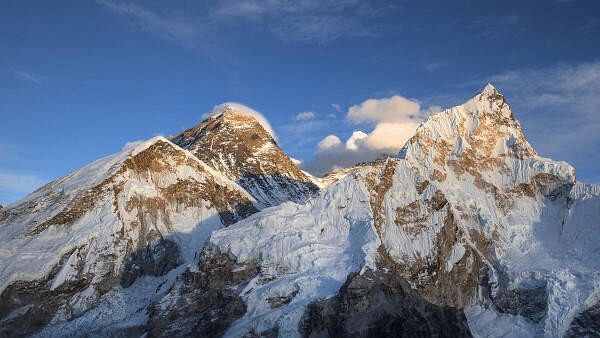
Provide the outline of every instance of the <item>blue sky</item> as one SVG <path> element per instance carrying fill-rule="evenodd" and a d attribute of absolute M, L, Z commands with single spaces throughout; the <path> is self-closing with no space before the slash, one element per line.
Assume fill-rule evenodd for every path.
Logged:
<path fill-rule="evenodd" d="M 600 183 L 600 112 L 600 1 L 428 1 L 358 2 L 353 0 L 331 1 L 139 1 L 100 0 L 96 1 L 3 1 L 0 7 L 0 203 L 13 202 L 46 181 L 55 179 L 100 157 L 120 150 L 126 142 L 152 137 L 157 134 L 170 135 L 199 123 L 202 114 L 225 101 L 241 102 L 264 114 L 279 135 L 279 143 L 292 157 L 303 160 L 309 168 L 319 150 L 319 142 L 329 135 L 336 135 L 343 144 L 357 129 L 369 134 L 384 120 L 348 118 L 348 109 L 369 100 L 407 99 L 418 104 L 418 115 L 463 102 L 490 81 L 505 94 L 530 141 L 541 155 L 567 161 L 576 167 L 580 180 Z"/>

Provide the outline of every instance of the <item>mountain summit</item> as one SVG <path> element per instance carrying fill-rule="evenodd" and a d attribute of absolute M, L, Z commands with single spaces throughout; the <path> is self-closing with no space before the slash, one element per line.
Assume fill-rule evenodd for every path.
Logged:
<path fill-rule="evenodd" d="M 289 200 L 297 202 L 303 202 L 319 189 L 314 182 L 314 178 L 299 169 L 277 144 L 273 136 L 258 119 L 233 106 L 224 106 L 218 113 L 210 117 L 200 124 L 173 137 L 171 141 L 192 152 L 195 156 L 243 187 L 263 206 L 273 206 Z"/>
<path fill-rule="evenodd" d="M 240 291 L 229 296 L 246 306 L 246 311 L 235 316 L 216 313 L 214 320 L 229 323 L 227 329 L 219 332 L 227 337 L 274 334 L 283 337 L 355 337 L 411 335 L 450 337 L 484 337 L 563 336 L 594 329 L 595 298 L 600 290 L 597 246 L 590 239 L 600 237 L 596 216 L 600 207 L 600 187 L 576 183 L 574 169 L 567 164 L 540 157 L 526 141 L 519 123 L 501 94 L 491 85 L 463 104 L 436 114 L 423 123 L 398 156 L 357 168 L 305 204 L 282 204 L 213 233 L 203 253 L 205 259 L 191 280 L 201 280 L 227 256 L 227 271 L 245 271 L 234 278 L 220 281 Z M 204 299 L 202 295 L 212 290 L 194 282 L 181 281 L 158 304 L 150 319 L 153 332 L 164 332 L 168 335 L 189 335 L 196 331 L 182 324 L 197 316 L 198 306 L 177 307 Z M 224 299 L 207 306 L 204 311 L 212 313 L 222 306 Z"/>
<path fill-rule="evenodd" d="M 465 103 L 428 117 L 397 156 L 341 170 L 318 192 L 311 176 L 300 171 L 277 145 L 275 139 L 258 117 L 225 105 L 215 115 L 169 140 L 159 136 L 97 161 L 37 190 L 20 202 L 0 209 L 0 336 L 251 337 L 380 337 L 395 336 L 478 337 L 595 337 L 600 330 L 600 248 L 600 186 L 577 183 L 573 166 L 539 156 L 529 143 L 505 98 L 490 84 Z"/>

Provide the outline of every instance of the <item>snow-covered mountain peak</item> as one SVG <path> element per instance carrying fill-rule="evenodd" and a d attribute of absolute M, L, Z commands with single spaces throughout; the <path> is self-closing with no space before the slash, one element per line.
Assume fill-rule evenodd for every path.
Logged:
<path fill-rule="evenodd" d="M 510 118 L 514 119 L 512 112 L 506 101 L 504 97 L 493 85 L 488 83 L 472 100 L 477 102 L 480 106 L 479 112 L 486 114 L 498 115 L 505 118 Z M 469 105 L 468 101 L 465 105 Z"/>
<path fill-rule="evenodd" d="M 0 211 L 0 236 L 3 240 L 0 256 L 0 291 L 3 299 L 9 299 L 0 308 L 0 316 L 5 320 L 8 313 L 16 312 L 0 325 L 0 336 L 23 336 L 51 322 L 58 323 L 76 318 L 105 299 L 110 302 L 122 300 L 121 290 L 129 288 L 137 280 L 146 276 L 162 276 L 183 264 L 191 264 L 198 249 L 213 230 L 233 223 L 257 211 L 254 199 L 241 187 L 214 170 L 187 151 L 160 136 L 146 141 L 128 145 L 119 153 L 106 157 L 46 185 L 23 200 Z M 148 306 L 153 294 L 140 303 L 119 305 L 125 307 Z M 30 325 L 22 316 L 34 316 L 37 321 Z M 26 300 L 28 310 L 22 313 L 18 310 Z M 54 332 L 48 336 L 62 336 Z"/>
<path fill-rule="evenodd" d="M 515 118 L 511 109 L 502 95 L 491 85 L 487 85 L 482 91 L 461 105 L 447 109 L 428 118 L 417 130 L 415 134 L 400 151 L 399 157 L 406 159 L 415 166 L 434 176 L 439 180 L 451 172 L 459 179 L 471 175 L 477 182 L 488 182 L 499 188 L 504 187 L 511 188 L 520 183 L 529 183 L 534 176 L 541 173 L 547 173 L 555 176 L 561 181 L 574 183 L 575 171 L 571 166 L 563 162 L 558 162 L 540 157 L 526 139 L 520 124 Z"/>
<path fill-rule="evenodd" d="M 502 94 L 497 90 L 495 86 L 494 87 L 491 83 L 487 83 L 480 92 L 479 94 L 482 95 L 489 97 L 491 96 L 494 97 L 502 96 Z"/>
<path fill-rule="evenodd" d="M 284 204 L 263 211 L 213 234 L 210 241 L 211 252 L 225 254 L 236 259 L 237 264 L 260 265 L 258 275 L 250 277 L 238 295 L 247 303 L 247 311 L 225 333 L 226 338 L 276 329 L 280 336 L 291 337 L 327 332 L 321 325 L 340 328 L 338 313 L 351 307 L 345 301 L 364 294 L 362 287 L 354 293 L 348 283 L 356 276 L 368 275 L 371 269 L 383 275 L 396 271 L 426 301 L 436 305 L 463 309 L 471 331 L 474 335 L 491 337 L 562 336 L 569 326 L 574 315 L 596 302 L 599 289 L 596 256 L 598 246 L 581 235 L 589 232 L 596 239 L 598 230 L 591 230 L 598 202 L 597 188 L 575 185 L 575 170 L 568 164 L 540 157 L 526 140 L 521 127 L 504 98 L 493 86 L 489 85 L 465 103 L 432 116 L 424 122 L 402 150 L 399 157 L 333 172 L 321 194 L 302 205 Z M 359 336 L 361 321 L 365 330 L 376 325 L 368 317 L 380 318 L 381 304 L 374 295 L 370 300 L 361 299 L 353 310 L 361 313 L 345 324 L 350 336 Z M 334 294 L 343 300 L 328 311 L 310 311 L 311 307 Z M 306 312 L 313 321 L 306 325 Z M 579 300 L 588 303 L 581 307 Z"/>
<path fill-rule="evenodd" d="M 0 210 L 0 337 L 34 334 L 38 336 L 106 336 L 345 337 L 397 336 L 400 331 L 418 336 L 487 337 L 570 337 L 598 331 L 600 287 L 599 249 L 600 187 L 576 183 L 574 169 L 568 164 L 540 157 L 526 140 L 519 123 L 499 91 L 490 85 L 463 104 L 429 117 L 397 156 L 339 169 L 318 180 L 301 171 L 278 146 L 274 138 L 257 117 L 225 104 L 199 125 L 168 140 L 161 136 L 125 146 L 122 151 L 97 161 L 39 189 L 23 200 Z"/>

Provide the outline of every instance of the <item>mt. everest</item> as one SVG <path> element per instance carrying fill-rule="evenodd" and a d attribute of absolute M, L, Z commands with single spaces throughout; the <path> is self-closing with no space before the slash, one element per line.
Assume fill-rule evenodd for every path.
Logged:
<path fill-rule="evenodd" d="M 233 106 L 226 106 L 197 126 L 171 138 L 156 137 L 96 161 L 41 188 L 20 201 L 0 209 L 0 337 L 38 336 L 91 337 L 191 336 L 206 337 L 573 337 L 600 336 L 600 186 L 577 182 L 573 166 L 539 156 L 524 135 L 504 97 L 489 84 L 482 91 L 463 104 L 430 116 L 396 156 L 339 170 L 333 179 L 319 179 L 299 169 L 279 147 L 274 137 L 260 121 Z"/>

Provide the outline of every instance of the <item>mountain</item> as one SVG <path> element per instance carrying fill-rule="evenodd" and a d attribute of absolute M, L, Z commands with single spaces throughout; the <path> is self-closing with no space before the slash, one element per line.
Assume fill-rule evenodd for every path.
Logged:
<path fill-rule="evenodd" d="M 0 210 L 0 235 L 4 240 L 0 248 L 0 290 L 2 299 L 10 300 L 0 305 L 0 336 L 21 336 L 36 332 L 40 335 L 76 335 L 82 328 L 87 333 L 100 336 L 118 334 L 135 335 L 146 320 L 145 310 L 171 287 L 177 275 L 198 260 L 197 254 L 212 231 L 236 222 L 267 206 L 291 200 L 304 201 L 319 189 L 311 182 L 316 179 L 300 171 L 281 150 L 257 118 L 226 107 L 223 111 L 175 139 L 194 150 L 194 154 L 163 137 L 156 137 L 141 143 L 127 146 L 121 152 L 99 160 L 41 188 L 24 199 Z M 221 165 L 210 157 L 219 152 L 230 159 Z M 123 329 L 115 323 L 128 322 Z M 209 141 L 214 147 L 202 147 Z M 207 136 L 203 127 L 211 128 Z M 211 165 L 201 160 L 208 159 Z"/>
<path fill-rule="evenodd" d="M 254 199 L 239 186 L 166 139 L 157 137 L 104 158 L 41 188 L 16 205 L 5 208 L 0 216 L 0 235 L 3 241 L 0 253 L 0 289 L 2 293 L 0 336 L 25 335 L 48 324 L 79 319 L 84 313 L 97 312 L 101 306 L 109 306 L 123 318 L 131 314 L 157 295 L 132 295 L 129 304 L 122 291 L 144 276 L 163 276 L 179 266 L 192 263 L 199 243 L 203 243 L 213 230 L 232 223 L 257 211 Z M 156 278 L 154 288 L 166 282 Z"/>
<path fill-rule="evenodd" d="M 567 164 L 540 157 L 526 140 L 505 99 L 489 84 L 483 91 L 465 103 L 430 117 L 401 151 L 398 157 L 357 168 L 305 204 L 283 204 L 256 214 L 231 226 L 214 232 L 203 252 L 203 259 L 198 272 L 190 272 L 157 304 L 150 321 L 153 333 L 158 335 L 223 334 L 227 337 L 254 336 L 312 337 L 401 336 L 479 337 L 568 336 L 575 332 L 598 332 L 599 251 L 597 241 L 599 237 L 600 187 L 576 182 L 574 169 Z M 205 297 L 224 287 L 230 292 L 210 304 Z M 217 312 L 226 302 L 239 304 L 237 311 Z M 198 317 L 224 324 L 221 328 L 207 327 Z M 173 323 L 165 318 L 178 318 Z"/>
<path fill-rule="evenodd" d="M 318 190 L 315 179 L 299 169 L 285 153 L 280 149 L 271 133 L 267 131 L 262 123 L 254 117 L 247 114 L 242 108 L 229 105 L 225 105 L 206 120 L 197 126 L 187 130 L 171 139 L 174 143 L 191 152 L 214 169 L 220 172 L 243 187 L 263 206 L 270 206 L 277 205 L 285 201 L 303 202 Z"/>
<path fill-rule="evenodd" d="M 574 168 L 568 164 L 541 157 L 527 141 L 505 98 L 490 84 L 467 102 L 429 117 L 396 156 L 341 169 L 319 180 L 299 170 L 277 145 L 274 136 L 260 120 L 235 106 L 225 106 L 199 125 L 168 140 L 160 137 L 130 146 L 43 187 L 21 201 L 0 209 L 0 337 L 26 336 L 217 337 L 416 337 L 566 337 L 597 336 L 600 331 L 600 186 L 577 182 Z"/>

